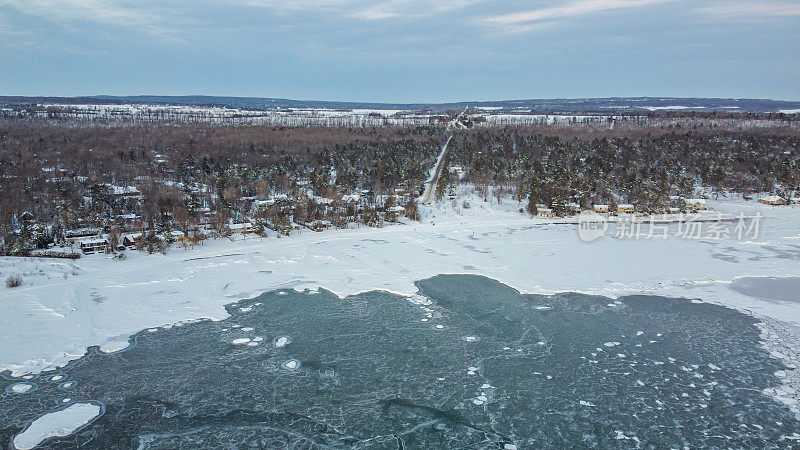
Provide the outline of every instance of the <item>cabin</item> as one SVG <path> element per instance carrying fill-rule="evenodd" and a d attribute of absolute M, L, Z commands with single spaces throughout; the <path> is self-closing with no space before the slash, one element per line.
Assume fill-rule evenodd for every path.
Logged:
<path fill-rule="evenodd" d="M 129 248 L 135 247 L 138 242 L 142 239 L 142 233 L 129 233 L 122 236 L 122 246 Z"/>
<path fill-rule="evenodd" d="M 620 213 L 634 213 L 635 209 L 634 205 L 630 204 L 619 204 L 617 208 L 617 212 Z"/>
<path fill-rule="evenodd" d="M 788 204 L 787 200 L 779 196 L 769 196 L 758 199 L 758 202 L 763 204 L 775 206 L 780 206 Z"/>
<path fill-rule="evenodd" d="M 693 211 L 708 210 L 707 205 L 705 199 L 686 199 L 685 202 L 686 208 Z"/>
<path fill-rule="evenodd" d="M 252 223 L 248 222 L 242 223 L 233 223 L 229 224 L 229 228 L 232 233 L 239 234 L 243 234 L 252 233 L 254 230 Z"/>
<path fill-rule="evenodd" d="M 405 214 L 405 207 L 398 205 L 397 205 L 387 208 L 386 213 L 386 220 L 391 222 L 395 222 L 401 217 Z"/>
<path fill-rule="evenodd" d="M 101 228 L 82 228 L 80 229 L 67 230 L 64 234 L 65 240 L 69 243 L 75 243 L 92 238 L 100 238 Z"/>
<path fill-rule="evenodd" d="M 451 174 L 455 174 L 459 179 L 460 180 L 464 178 L 466 174 L 465 170 L 460 166 L 450 166 L 449 169 L 449 173 Z"/>
<path fill-rule="evenodd" d="M 609 205 L 605 204 L 597 204 L 599 205 L 594 205 L 594 212 L 599 213 L 608 213 L 609 211 Z"/>
<path fill-rule="evenodd" d="M 315 220 L 305 226 L 315 231 L 320 232 L 325 230 L 331 227 L 331 222 L 326 220 Z"/>
<path fill-rule="evenodd" d="M 570 214 L 576 214 L 580 213 L 581 209 L 580 205 L 578 203 L 574 202 L 568 202 L 565 207 L 568 210 Z"/>
<path fill-rule="evenodd" d="M 549 208 L 544 205 L 537 205 L 537 215 L 538 217 L 547 218 L 554 218 L 555 216 L 553 209 Z"/>
<path fill-rule="evenodd" d="M 92 238 L 79 241 L 79 246 L 81 250 L 84 254 L 105 253 L 108 246 L 108 241 L 104 238 Z"/>

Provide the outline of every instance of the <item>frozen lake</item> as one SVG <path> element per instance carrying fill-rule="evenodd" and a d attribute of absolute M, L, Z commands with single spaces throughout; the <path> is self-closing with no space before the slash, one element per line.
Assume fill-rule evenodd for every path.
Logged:
<path fill-rule="evenodd" d="M 790 447 L 800 432 L 800 423 L 790 410 L 761 392 L 780 385 L 779 374 L 788 368 L 762 348 L 755 318 L 723 306 L 655 296 L 625 296 L 617 299 L 573 293 L 546 295 L 523 294 L 492 279 L 474 275 L 442 275 L 416 282 L 421 295 L 409 298 L 376 290 L 342 298 L 328 291 L 278 290 L 228 305 L 228 318 L 144 330 L 131 337 L 131 345 L 112 353 L 93 346 L 88 354 L 55 371 L 15 378 L 7 371 L 0 380 L 0 440 L 9 444 L 41 417 L 79 402 L 102 406 L 102 415 L 70 435 L 45 440 L 44 447 L 143 448 L 297 447 L 416 448 L 446 447 L 495 448 L 539 448 L 547 446 L 634 447 Z"/>

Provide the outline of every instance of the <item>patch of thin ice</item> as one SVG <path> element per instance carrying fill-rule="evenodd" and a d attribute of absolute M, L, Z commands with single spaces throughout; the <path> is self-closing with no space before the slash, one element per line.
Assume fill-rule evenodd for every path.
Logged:
<path fill-rule="evenodd" d="M 779 370 L 774 373 L 778 385 L 764 389 L 763 393 L 778 402 L 787 406 L 800 420 L 800 373 L 797 369 L 797 365 L 800 360 L 800 327 L 790 324 L 771 319 L 767 319 L 757 325 L 761 331 L 762 346 L 774 358 L 779 360 L 786 366 L 784 370 Z"/>
<path fill-rule="evenodd" d="M 420 295 L 415 295 L 405 298 L 411 303 L 417 305 L 428 306 L 434 304 L 431 300 L 424 296 Z"/>

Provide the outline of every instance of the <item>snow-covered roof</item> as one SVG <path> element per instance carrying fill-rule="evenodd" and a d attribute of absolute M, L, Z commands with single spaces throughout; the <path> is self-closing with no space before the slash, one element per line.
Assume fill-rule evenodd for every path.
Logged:
<path fill-rule="evenodd" d="M 96 245 L 106 244 L 107 242 L 105 238 L 94 238 L 90 239 L 81 240 L 79 245 L 83 246 Z"/>
<path fill-rule="evenodd" d="M 233 223 L 229 225 L 230 230 L 239 229 L 250 228 L 252 227 L 252 223 L 247 222 L 245 223 Z"/>
<path fill-rule="evenodd" d="M 118 186 L 110 184 L 105 184 L 110 190 L 113 195 L 137 195 L 141 192 L 134 186 Z"/>
<path fill-rule="evenodd" d="M 774 195 L 770 195 L 772 196 L 767 196 L 759 199 L 762 201 L 771 202 L 773 202 L 785 201 L 782 197 Z"/>
<path fill-rule="evenodd" d="M 686 199 L 685 202 L 688 204 L 700 204 L 704 205 L 706 204 L 706 200 L 704 199 L 699 199 L 694 198 L 690 199 Z"/>
<path fill-rule="evenodd" d="M 345 202 L 356 202 L 360 200 L 361 196 L 360 194 L 356 193 L 352 194 L 342 196 L 342 201 Z"/>

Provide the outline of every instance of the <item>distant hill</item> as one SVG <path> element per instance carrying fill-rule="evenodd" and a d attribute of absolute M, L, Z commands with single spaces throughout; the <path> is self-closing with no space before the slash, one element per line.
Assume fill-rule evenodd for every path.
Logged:
<path fill-rule="evenodd" d="M 612 113 L 665 110 L 689 111 L 774 112 L 789 110 L 800 110 L 800 101 L 783 101 L 763 99 L 682 98 L 648 97 L 591 98 L 577 99 L 541 99 L 439 103 L 393 103 L 345 102 L 248 97 L 196 96 L 117 96 L 99 95 L 79 97 L 40 97 L 0 96 L 0 104 L 7 106 L 56 103 L 61 104 L 158 104 L 226 107 L 264 110 L 282 108 L 374 109 L 388 109 L 445 111 L 449 109 L 480 108 L 527 113 Z"/>

